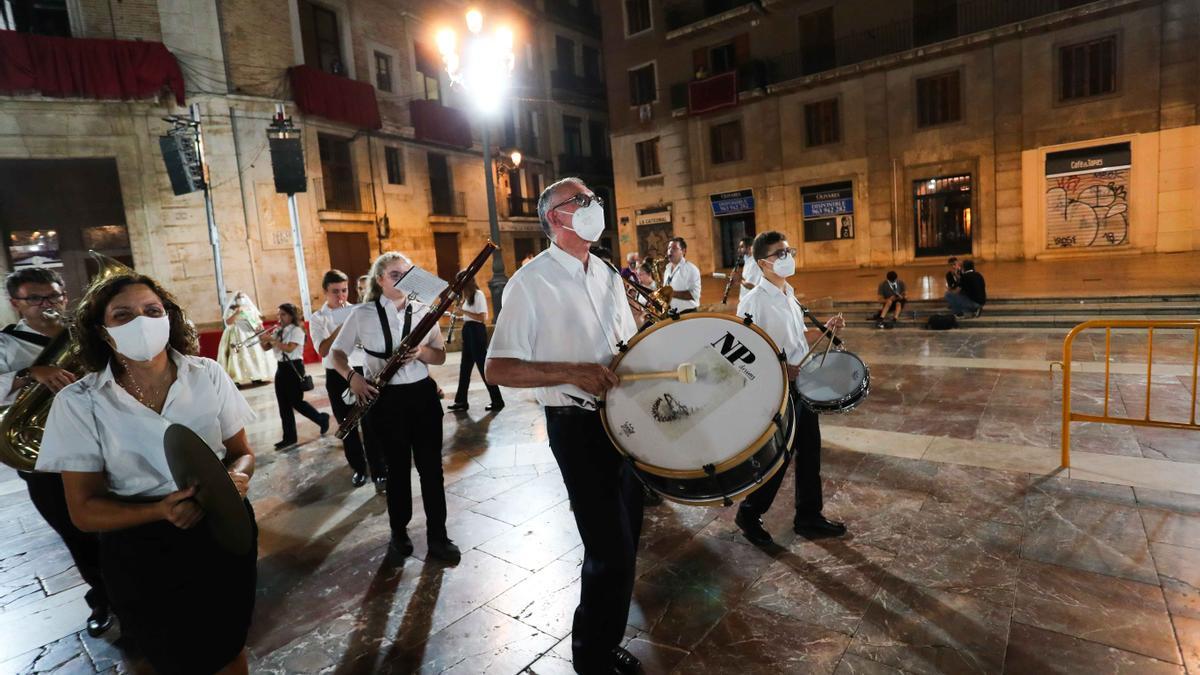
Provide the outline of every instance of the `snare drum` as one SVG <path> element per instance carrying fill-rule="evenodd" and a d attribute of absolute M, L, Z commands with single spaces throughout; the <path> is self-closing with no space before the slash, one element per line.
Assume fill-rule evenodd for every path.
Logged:
<path fill-rule="evenodd" d="M 852 410 L 864 401 L 870 392 L 870 370 L 859 357 L 847 351 L 831 351 L 824 355 L 814 355 L 801 368 L 795 386 L 797 394 L 804 406 L 816 413 L 845 413 Z"/>
<path fill-rule="evenodd" d="M 635 470 L 647 485 L 670 500 L 693 505 L 728 504 L 751 493 L 783 466 L 794 430 L 786 370 L 779 350 L 763 330 L 731 315 L 693 311 L 658 323 L 636 335 L 610 365 L 617 375 L 675 370 L 683 362 L 696 366 L 696 382 L 686 384 L 672 379 L 626 381 L 609 391 L 601 409 L 604 426 L 617 449 L 631 459 Z"/>

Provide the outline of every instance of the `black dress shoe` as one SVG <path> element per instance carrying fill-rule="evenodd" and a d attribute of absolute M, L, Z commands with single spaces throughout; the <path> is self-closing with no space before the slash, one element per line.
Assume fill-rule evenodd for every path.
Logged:
<path fill-rule="evenodd" d="M 485 406 L 485 410 L 491 412 L 499 412 L 505 407 L 505 403 L 501 402 L 494 402 Z"/>
<path fill-rule="evenodd" d="M 771 546 L 774 542 L 772 537 L 768 531 L 763 527 L 761 519 L 739 509 L 735 518 L 735 523 L 739 528 L 746 539 L 756 546 L 763 547 Z"/>
<path fill-rule="evenodd" d="M 323 413 L 319 424 L 320 430 L 320 435 L 325 435 L 328 431 L 330 427 L 330 418 L 331 416 L 327 413 Z"/>
<path fill-rule="evenodd" d="M 394 564 L 398 564 L 413 553 L 414 548 L 411 540 L 406 533 L 398 537 L 394 535 L 389 542 L 387 554 L 389 561 Z"/>
<path fill-rule="evenodd" d="M 284 439 L 274 444 L 274 448 L 277 450 L 280 450 L 296 444 L 298 440 L 294 439 Z"/>
<path fill-rule="evenodd" d="M 454 403 L 446 407 L 446 409 L 451 412 L 464 412 L 469 410 L 469 404 L 465 403 Z"/>
<path fill-rule="evenodd" d="M 428 557 L 439 560 L 446 563 L 453 564 L 459 563 L 461 559 L 461 551 L 449 538 L 439 540 L 432 540 L 428 541 Z"/>
<path fill-rule="evenodd" d="M 375 490 L 377 495 L 383 495 L 387 493 L 387 481 L 386 477 L 378 477 L 374 479 Z"/>
<path fill-rule="evenodd" d="M 614 666 L 614 672 L 623 675 L 631 675 L 643 673 L 640 660 L 625 649 L 620 647 L 613 648 Z"/>
<path fill-rule="evenodd" d="M 794 531 L 798 534 L 811 538 L 830 537 L 837 537 L 846 534 L 847 528 L 843 523 L 830 520 L 819 514 L 811 516 L 797 517 L 794 521 Z"/>
<path fill-rule="evenodd" d="M 98 607 L 93 609 L 87 621 L 86 628 L 88 634 L 92 637 L 98 637 L 107 631 L 113 624 L 113 618 L 107 607 Z"/>
<path fill-rule="evenodd" d="M 352 485 L 356 488 L 365 485 L 368 479 L 364 473 L 358 472 L 354 472 L 352 479 Z"/>

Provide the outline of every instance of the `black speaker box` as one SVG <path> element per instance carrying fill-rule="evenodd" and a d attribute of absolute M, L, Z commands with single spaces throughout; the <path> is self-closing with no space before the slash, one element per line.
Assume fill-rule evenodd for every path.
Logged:
<path fill-rule="evenodd" d="M 195 156 L 194 142 L 191 136 L 184 134 L 173 134 L 160 137 L 160 148 L 173 191 L 175 195 L 184 195 L 204 188 L 200 172 L 198 160 Z"/>
<path fill-rule="evenodd" d="M 275 184 L 277 193 L 293 194 L 306 192 L 306 177 L 302 145 L 300 138 L 270 138 L 269 145 Z"/>

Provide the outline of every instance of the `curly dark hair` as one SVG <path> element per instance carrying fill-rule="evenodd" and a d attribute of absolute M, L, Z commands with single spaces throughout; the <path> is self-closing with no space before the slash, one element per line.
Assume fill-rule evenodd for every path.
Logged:
<path fill-rule="evenodd" d="M 289 303 L 284 303 L 278 306 L 278 309 L 289 315 L 291 321 L 291 325 L 297 325 L 303 327 L 300 317 L 300 312 L 296 305 Z"/>
<path fill-rule="evenodd" d="M 115 296 L 131 285 L 145 285 L 161 299 L 171 324 L 168 346 L 183 354 L 189 355 L 198 353 L 198 338 L 196 329 L 172 294 L 151 277 L 135 273 L 113 277 L 88 290 L 75 312 L 75 332 L 79 345 L 80 357 L 89 371 L 100 371 L 109 366 L 115 351 L 107 340 L 104 329 L 106 309 Z"/>

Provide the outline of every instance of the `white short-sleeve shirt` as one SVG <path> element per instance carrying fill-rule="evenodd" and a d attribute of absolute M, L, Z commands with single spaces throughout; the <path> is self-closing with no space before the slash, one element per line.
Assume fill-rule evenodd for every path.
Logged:
<path fill-rule="evenodd" d="M 670 285 L 672 289 L 691 293 L 694 299 L 690 300 L 672 299 L 671 307 L 679 311 L 695 309 L 699 306 L 699 300 L 701 296 L 701 278 L 698 267 L 684 258 L 677 267 L 672 263 L 668 264 L 664 272 L 664 285 Z"/>
<path fill-rule="evenodd" d="M 808 351 L 809 345 L 805 334 L 807 330 L 802 309 L 794 295 L 794 291 L 790 285 L 785 284 L 785 291 L 770 283 L 761 283 L 744 295 L 739 302 L 736 314 L 743 317 L 749 315 L 755 324 L 762 328 L 785 354 L 787 361 L 790 365 L 797 365 Z"/>
<path fill-rule="evenodd" d="M 763 282 L 763 277 L 761 269 L 752 254 L 746 254 L 743 259 L 742 280 L 747 283 L 753 284 L 756 286 Z M 743 291 L 748 292 L 744 289 L 739 284 L 739 288 Z"/>
<path fill-rule="evenodd" d="M 279 342 L 284 343 L 294 343 L 299 346 L 290 352 L 285 352 L 277 345 L 272 347 L 272 351 L 277 361 L 282 361 L 302 359 L 305 342 L 305 334 L 303 329 L 299 325 L 292 324 L 283 328 L 280 334 Z"/>
<path fill-rule="evenodd" d="M 488 358 L 510 358 L 533 362 L 565 362 L 609 364 L 618 350 L 617 345 L 630 339 L 638 330 L 619 274 L 594 255 L 590 255 L 586 270 L 581 262 L 554 244 L 516 272 L 505 288 L 502 311 L 498 314 L 488 353 Z M 535 395 L 540 404 L 547 406 L 574 406 L 596 409 L 595 398 L 573 384 L 536 388 Z"/>
<path fill-rule="evenodd" d="M 370 353 L 385 354 L 385 335 L 379 319 L 376 302 L 367 302 L 355 306 L 346 319 L 332 347 L 349 355 L 358 344 L 364 349 L 364 372 L 369 377 L 373 377 L 383 369 L 387 361 Z M 396 351 L 402 339 L 405 309 L 382 297 L 378 305 L 383 307 L 388 320 L 392 338 L 392 350 Z M 421 381 L 429 376 L 428 365 L 418 360 L 414 359 L 401 368 L 387 383 L 393 385 L 408 384 Z M 437 349 L 445 349 L 444 340 L 439 326 L 435 324 L 419 344 Z M 428 306 L 414 301 L 410 328 L 415 329 L 421 320 L 431 310 Z"/>
<path fill-rule="evenodd" d="M 465 300 L 462 306 L 462 310 L 466 312 L 479 313 L 484 313 L 485 323 L 489 313 L 487 302 L 482 290 L 477 289 L 471 298 Z M 476 320 L 464 315 L 464 322 L 475 322 Z"/>
<path fill-rule="evenodd" d="M 12 403 L 18 392 L 12 390 L 16 372 L 31 365 L 45 347 L 32 341 L 9 334 L 0 332 L 0 405 L 8 405 Z M 38 335 L 42 335 L 22 319 L 12 327 L 15 331 Z"/>
<path fill-rule="evenodd" d="M 314 344 L 314 348 L 319 350 L 319 345 L 327 339 L 347 318 L 354 305 L 346 305 L 335 310 L 330 308 L 327 304 L 323 304 L 321 308 L 313 314 L 310 320 L 309 332 Z M 363 365 L 363 355 L 361 349 L 356 349 L 348 355 L 349 364 L 353 367 Z M 326 356 L 322 358 L 322 366 L 329 371 L 335 368 L 332 355 L 333 349 L 332 344 Z"/>
<path fill-rule="evenodd" d="M 173 422 L 189 427 L 208 444 L 218 458 L 224 459 L 226 452 L 223 442 L 240 432 L 256 415 L 220 365 L 213 360 L 197 356 L 187 356 L 171 351 L 169 356 L 177 366 L 177 376 L 169 391 L 161 415 L 143 405 L 117 383 L 110 368 L 89 374 L 60 391 L 53 400 L 35 469 L 45 472 L 104 472 L 111 493 L 124 497 L 160 497 L 178 489 L 167 465 L 163 441 L 165 431 Z"/>

